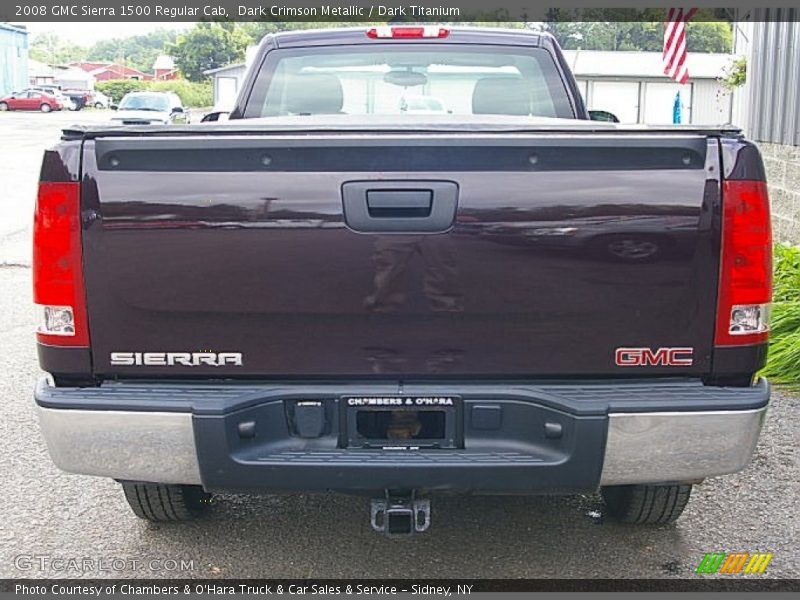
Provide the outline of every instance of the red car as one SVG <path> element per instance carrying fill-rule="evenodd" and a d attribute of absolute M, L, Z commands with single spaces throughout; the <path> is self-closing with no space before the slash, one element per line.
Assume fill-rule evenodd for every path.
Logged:
<path fill-rule="evenodd" d="M 16 92 L 1 98 L 0 99 L 0 111 L 11 110 L 37 110 L 43 112 L 50 112 L 54 110 L 61 110 L 63 107 L 62 103 L 56 96 L 40 90 L 26 90 L 21 92 Z"/>

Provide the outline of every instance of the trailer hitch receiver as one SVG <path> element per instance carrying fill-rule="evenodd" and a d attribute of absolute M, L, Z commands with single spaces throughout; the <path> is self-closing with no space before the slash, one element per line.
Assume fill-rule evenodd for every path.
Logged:
<path fill-rule="evenodd" d="M 390 537 L 404 537 L 425 531 L 429 528 L 431 520 L 430 509 L 430 500 L 416 498 L 414 493 L 395 495 L 387 492 L 384 498 L 371 500 L 370 509 L 370 518 L 373 529 Z"/>

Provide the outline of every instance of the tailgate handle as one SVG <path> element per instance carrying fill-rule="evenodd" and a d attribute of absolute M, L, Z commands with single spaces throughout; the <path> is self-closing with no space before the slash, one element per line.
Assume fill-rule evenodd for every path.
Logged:
<path fill-rule="evenodd" d="M 367 233 L 395 232 L 400 233 L 438 233 L 447 231 L 452 227 L 455 220 L 458 196 L 458 185 L 451 181 L 353 181 L 344 183 L 341 188 L 344 214 L 347 225 L 355 231 Z"/>
<path fill-rule="evenodd" d="M 369 216 L 373 218 L 418 218 L 429 217 L 431 213 L 433 192 L 429 190 L 367 190 L 367 206 Z"/>

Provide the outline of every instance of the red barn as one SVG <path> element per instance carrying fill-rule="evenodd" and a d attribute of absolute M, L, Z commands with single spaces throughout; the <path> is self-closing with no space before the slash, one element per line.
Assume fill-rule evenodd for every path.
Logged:
<path fill-rule="evenodd" d="M 156 80 L 172 80 L 178 78 L 178 70 L 176 69 L 174 61 L 172 57 L 165 55 L 159 55 L 153 64 L 154 78 Z"/>
<path fill-rule="evenodd" d="M 94 76 L 95 80 L 99 81 L 123 79 L 146 80 L 152 80 L 153 76 L 132 68 L 114 63 L 102 61 L 83 61 L 70 63 L 70 66 L 79 68 L 89 73 Z"/>

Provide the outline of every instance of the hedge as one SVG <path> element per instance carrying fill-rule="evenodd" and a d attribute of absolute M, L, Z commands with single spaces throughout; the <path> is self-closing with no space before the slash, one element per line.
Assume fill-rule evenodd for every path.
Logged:
<path fill-rule="evenodd" d="M 768 363 L 762 373 L 776 383 L 800 384 L 800 246 L 777 244 L 774 253 L 774 288 Z"/>
<path fill-rule="evenodd" d="M 119 103 L 123 96 L 129 92 L 142 91 L 174 92 L 181 98 L 185 106 L 198 108 L 209 107 L 213 105 L 213 94 L 211 82 L 190 82 L 182 79 L 165 81 L 147 81 L 127 79 L 120 80 L 109 80 L 96 83 L 95 89 L 109 96 L 114 103 Z"/>

